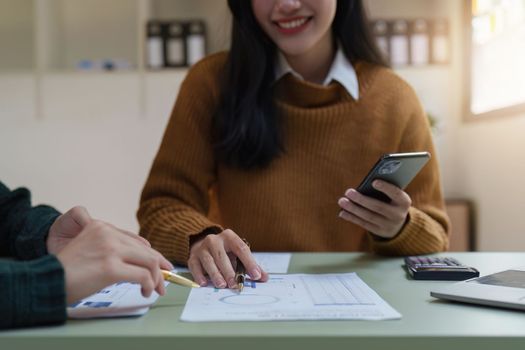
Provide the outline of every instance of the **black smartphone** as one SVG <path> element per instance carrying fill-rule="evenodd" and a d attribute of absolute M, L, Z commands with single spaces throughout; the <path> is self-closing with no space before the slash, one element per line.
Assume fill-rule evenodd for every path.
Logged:
<path fill-rule="evenodd" d="M 357 187 L 357 191 L 363 194 L 388 203 L 392 200 L 383 193 L 373 188 L 372 182 L 377 179 L 383 180 L 404 190 L 412 180 L 427 162 L 430 158 L 430 152 L 411 152 L 409 153 L 400 153 L 386 154 L 381 157 L 374 166 L 359 186 Z"/>

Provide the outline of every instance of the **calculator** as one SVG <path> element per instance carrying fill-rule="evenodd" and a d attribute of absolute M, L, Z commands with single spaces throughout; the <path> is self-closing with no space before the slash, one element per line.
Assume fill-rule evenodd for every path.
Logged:
<path fill-rule="evenodd" d="M 416 280 L 442 280 L 459 281 L 477 277 L 479 277 L 479 271 L 475 268 L 464 265 L 454 258 L 446 257 L 411 256 L 409 257 L 405 257 L 405 264 L 408 272 L 411 277 Z"/>

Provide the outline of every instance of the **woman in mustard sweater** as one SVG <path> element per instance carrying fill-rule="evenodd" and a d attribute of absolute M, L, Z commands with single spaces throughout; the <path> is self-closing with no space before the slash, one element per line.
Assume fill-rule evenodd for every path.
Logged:
<path fill-rule="evenodd" d="M 187 265 L 197 282 L 204 286 L 209 278 L 216 287 L 235 287 L 231 257 L 240 257 L 252 279 L 265 281 L 268 275 L 255 263 L 249 248 L 259 251 L 370 251 L 387 255 L 423 254 L 445 250 L 448 245 L 448 221 L 444 208 L 437 161 L 434 156 L 405 191 L 385 182 L 376 181 L 375 187 L 393 200 L 388 204 L 360 194 L 354 189 L 381 155 L 385 153 L 427 151 L 435 153 L 426 116 L 412 88 L 385 65 L 368 31 L 368 24 L 361 1 L 340 0 L 228 0 L 234 21 L 230 51 L 209 56 L 191 69 L 182 85 L 161 145 L 143 192 L 138 216 L 142 234 L 157 249 L 170 259 Z M 239 237 L 245 237 L 251 244 L 250 248 Z"/>

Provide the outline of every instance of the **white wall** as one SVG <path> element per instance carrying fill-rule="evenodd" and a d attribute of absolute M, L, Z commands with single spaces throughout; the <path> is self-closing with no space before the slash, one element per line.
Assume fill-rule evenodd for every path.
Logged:
<path fill-rule="evenodd" d="M 131 230 L 138 229 L 133 216 L 138 206 L 139 194 L 159 143 L 164 123 L 150 123 L 146 120 L 121 116 L 95 122 L 74 120 L 46 121 L 27 123 L 3 124 L 0 134 L 1 146 L 0 159 L 1 157 L 0 172 L 3 181 L 10 187 L 27 186 L 32 190 L 35 203 L 48 203 L 63 211 L 77 204 L 85 205 L 92 215 Z"/>
<path fill-rule="evenodd" d="M 525 127 L 525 115 L 494 121 L 481 121 L 464 124 L 457 128 L 460 142 L 458 156 L 462 159 L 459 163 L 458 173 L 462 175 L 461 184 L 464 196 L 472 198 L 477 206 L 478 246 L 479 250 L 494 250 L 525 251 L 525 189 L 523 182 L 525 171 L 525 139 L 524 135 Z"/>
<path fill-rule="evenodd" d="M 81 101 L 74 83 L 69 82 L 71 75 L 53 75 L 55 84 L 48 87 L 44 118 L 27 115 L 35 110 L 30 93 L 32 85 L 26 82 L 31 78 L 25 77 L 25 85 L 20 83 L 21 77 L 0 76 L 0 180 L 10 187 L 26 186 L 32 190 L 35 203 L 48 203 L 63 211 L 77 204 L 85 205 L 93 216 L 134 231 L 138 229 L 135 217 L 140 193 L 161 140 L 162 135 L 180 84 L 185 72 L 147 74 L 144 84 L 146 105 L 142 114 L 132 93 L 136 88 L 130 87 L 124 91 L 112 89 L 114 84 L 103 83 L 105 79 L 127 82 L 128 76 L 76 76 L 85 84 L 79 84 L 85 89 L 87 81 L 100 79 L 97 94 L 88 93 L 95 101 Z M 121 96 L 126 90 L 129 94 L 131 108 L 125 107 Z M 115 99 L 122 102 L 112 108 Z M 106 100 L 101 100 L 100 96 L 106 96 Z M 7 92 L 18 90 L 17 94 Z M 69 90 L 63 88 L 69 85 Z"/>

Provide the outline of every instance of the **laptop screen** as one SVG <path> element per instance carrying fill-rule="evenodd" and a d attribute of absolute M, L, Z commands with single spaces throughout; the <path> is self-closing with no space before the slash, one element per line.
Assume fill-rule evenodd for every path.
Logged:
<path fill-rule="evenodd" d="M 467 282 L 473 282 L 483 284 L 501 286 L 516 288 L 520 288 L 525 289 L 525 271 L 515 270 L 509 270 L 497 273 L 474 279 Z"/>

